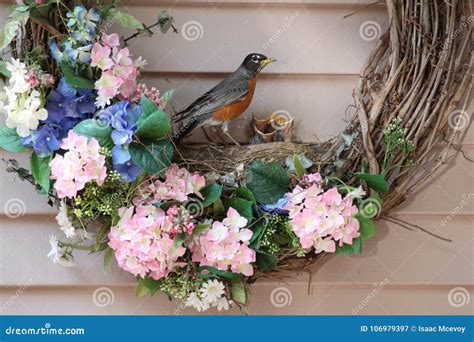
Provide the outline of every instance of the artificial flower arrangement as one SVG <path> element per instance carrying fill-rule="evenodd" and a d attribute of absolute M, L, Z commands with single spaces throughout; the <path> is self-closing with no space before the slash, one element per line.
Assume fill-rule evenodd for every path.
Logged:
<path fill-rule="evenodd" d="M 13 153 L 31 152 L 29 171 L 19 166 L 16 160 L 8 160 L 8 170 L 33 183 L 59 211 L 56 217 L 61 233 L 50 237 L 52 262 L 67 266 L 75 266 L 73 253 L 77 250 L 104 253 L 104 268 L 113 262 L 137 278 L 137 296 L 161 291 L 179 301 L 181 306 L 192 306 L 200 312 L 214 306 L 220 311 L 234 305 L 243 307 L 249 303 L 249 286 L 260 274 L 276 269 L 290 259 L 310 259 L 322 252 L 345 255 L 360 252 L 362 242 L 374 235 L 375 229 L 372 219 L 377 213 L 382 201 L 378 193 L 389 191 L 384 176 L 360 172 L 352 174 L 359 184 L 349 185 L 336 177 L 322 177 L 311 160 L 303 155 L 289 156 L 285 164 L 258 160 L 246 165 L 248 176 L 235 187 L 224 186 L 199 172 L 193 172 L 173 161 L 173 144 L 170 139 L 172 127 L 165 110 L 173 91 L 161 95 L 158 90 L 136 82 L 145 61 L 142 57 L 134 58 L 118 34 L 99 30 L 113 15 L 117 22 L 136 30 L 138 34 L 149 34 L 151 30 L 129 15 L 118 11 L 113 4 L 88 7 L 44 0 L 15 6 L 0 39 L 0 48 L 5 49 L 28 19 L 40 24 L 46 34 L 47 48 L 25 52 L 23 59 L 13 57 L 1 62 L 0 69 L 6 80 L 0 110 L 6 118 L 5 125 L 0 127 L 0 147 Z M 407 167 L 414 146 L 405 139 L 401 122 L 395 120 L 387 130 L 385 137 L 387 149 L 385 170 Z M 62 31 L 53 30 L 47 24 L 52 11 L 56 13 Z M 172 25 L 172 18 L 165 14 L 158 17 L 164 32 Z M 404 151 L 404 158 L 391 166 L 391 156 L 398 149 Z"/>

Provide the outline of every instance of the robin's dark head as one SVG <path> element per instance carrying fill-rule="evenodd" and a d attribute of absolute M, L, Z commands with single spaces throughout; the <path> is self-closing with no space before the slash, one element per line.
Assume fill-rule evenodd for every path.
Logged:
<path fill-rule="evenodd" d="M 242 67 L 246 69 L 250 74 L 254 76 L 260 72 L 265 66 L 271 63 L 276 61 L 276 59 L 272 58 L 270 58 L 262 54 L 256 53 L 250 53 L 244 60 L 241 66 Z"/>

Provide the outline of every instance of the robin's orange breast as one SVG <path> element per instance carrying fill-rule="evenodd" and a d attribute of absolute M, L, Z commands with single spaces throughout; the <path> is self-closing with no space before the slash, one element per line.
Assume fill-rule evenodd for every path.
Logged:
<path fill-rule="evenodd" d="M 252 79 L 248 81 L 249 87 L 249 91 L 241 101 L 237 101 L 222 108 L 218 110 L 213 113 L 213 119 L 221 121 L 228 121 L 232 120 L 236 118 L 244 112 L 249 106 L 252 100 L 253 96 L 256 86 L 256 79 Z"/>

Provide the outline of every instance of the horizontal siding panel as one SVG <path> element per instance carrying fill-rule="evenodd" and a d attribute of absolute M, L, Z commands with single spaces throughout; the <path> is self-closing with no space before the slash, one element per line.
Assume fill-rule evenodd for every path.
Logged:
<path fill-rule="evenodd" d="M 453 240 L 452 243 L 441 241 L 417 231 L 408 231 L 398 226 L 384 221 L 378 222 L 376 236 L 364 244 L 363 254 L 344 257 L 333 255 L 327 257 L 313 272 L 313 283 L 318 284 L 371 284 L 387 278 L 391 284 L 405 285 L 448 284 L 471 284 L 473 280 L 472 265 L 473 242 L 472 229 L 474 216 L 454 216 L 445 226 L 441 226 L 442 216 L 400 216 L 409 222 L 419 225 L 432 232 Z M 2 263 L 0 270 L 0 286 L 15 286 L 20 284 L 29 283 L 33 286 L 67 286 L 132 285 L 134 281 L 131 275 L 118 269 L 114 263 L 108 274 L 104 274 L 102 267 L 103 254 L 94 254 L 90 255 L 85 252 L 75 252 L 78 266 L 74 268 L 64 268 L 49 261 L 46 256 L 50 249 L 48 237 L 52 233 L 62 236 L 53 217 L 40 216 L 11 219 L 1 219 L 0 259 Z M 292 283 L 308 283 L 308 274 L 293 275 L 285 281 Z M 274 277 L 260 280 L 265 283 L 275 283 Z"/>
<path fill-rule="evenodd" d="M 306 284 L 279 284 L 254 285 L 249 311 L 249 315 L 350 315 L 354 314 L 367 315 L 470 315 L 474 307 L 472 300 L 467 305 L 457 308 L 450 305 L 448 301 L 448 293 L 456 285 L 440 286 L 393 286 L 389 284 L 381 288 L 374 284 L 360 286 L 356 284 L 326 285 L 314 285 L 309 295 Z M 164 295 L 158 294 L 151 298 L 147 297 L 138 299 L 134 297 L 134 290 L 130 287 L 111 287 L 105 290 L 94 287 L 76 288 L 78 287 L 38 288 L 26 288 L 18 295 L 18 288 L 0 289 L 0 303 L 4 303 L 2 314 L 17 315 L 62 315 L 66 314 L 113 315 L 204 315 L 189 308 L 183 310 L 177 308 L 178 303 L 169 301 Z M 272 291 L 278 291 L 287 297 L 286 306 L 276 307 L 272 304 Z M 238 307 L 225 312 L 214 310 L 207 311 L 203 314 L 240 315 Z M 95 301 L 103 307 L 96 306 L 93 300 L 95 290 L 104 294 L 101 301 Z M 473 297 L 474 293 L 473 285 L 464 287 Z M 102 306 L 107 303 L 111 305 Z"/>
<path fill-rule="evenodd" d="M 442 167 L 429 178 L 426 183 L 415 192 L 408 194 L 407 199 L 401 206 L 395 209 L 396 212 L 404 214 L 431 213 L 445 214 L 447 215 L 453 212 L 464 214 L 474 214 L 474 182 L 473 165 L 472 160 L 474 156 L 474 145 L 468 145 L 462 147 L 464 154 L 451 150 L 446 164 Z M 429 170 L 433 165 L 433 161 L 424 167 Z M 436 149 L 433 154 L 437 156 L 437 153 Z"/>
<path fill-rule="evenodd" d="M 180 34 L 156 35 L 150 38 L 138 38 L 129 43 L 135 56 L 142 55 L 149 63 L 145 70 L 152 71 L 228 72 L 235 69 L 247 54 L 253 52 L 261 52 L 280 60 L 267 68 L 268 72 L 305 74 L 316 73 L 357 74 L 370 50 L 375 46 L 376 41 L 365 41 L 359 33 L 359 28 L 366 21 L 376 21 L 383 31 L 387 27 L 385 9 L 373 7 L 367 8 L 345 19 L 343 17 L 353 11 L 348 8 L 299 8 L 289 9 L 276 7 L 269 11 L 265 6 L 255 7 L 238 7 L 234 8 L 207 6 L 192 7 L 176 7 L 171 10 Z M 134 15 L 145 23 L 153 23 L 157 12 L 143 7 L 137 7 L 130 10 Z M 183 26 L 190 21 L 197 21 L 198 33 L 202 33 L 202 38 L 192 41 L 185 39 L 186 35 Z M 119 28 L 118 31 L 127 36 L 132 32 Z M 113 26 L 109 32 L 117 30 Z M 336 39 L 339 44 L 333 44 Z"/>

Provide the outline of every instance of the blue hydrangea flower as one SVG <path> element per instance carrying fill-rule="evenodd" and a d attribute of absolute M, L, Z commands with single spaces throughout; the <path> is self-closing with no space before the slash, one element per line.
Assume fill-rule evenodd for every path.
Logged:
<path fill-rule="evenodd" d="M 135 181 L 137 178 L 143 171 L 140 167 L 133 162 L 134 161 L 129 160 L 128 162 L 122 164 L 118 164 L 114 165 L 115 170 L 120 174 L 124 182 L 130 183 L 131 182 Z"/>
<path fill-rule="evenodd" d="M 60 63 L 65 59 L 71 66 L 77 64 L 82 65 L 86 65 L 90 63 L 92 44 L 97 35 L 97 26 L 100 19 L 100 14 L 93 8 L 87 11 L 83 5 L 77 5 L 72 12 L 67 13 L 68 20 L 67 25 L 71 33 L 69 38 L 59 47 L 55 41 L 52 41 L 49 46 L 51 54 L 56 61 L 56 62 Z"/>
<path fill-rule="evenodd" d="M 59 126 L 55 125 L 44 125 L 34 132 L 32 132 L 31 138 L 33 143 L 33 147 L 36 153 L 41 157 L 49 155 L 54 151 L 59 150 L 61 144 L 60 143 L 61 130 Z"/>
<path fill-rule="evenodd" d="M 68 21 L 67 26 L 72 30 L 71 35 L 75 41 L 83 43 L 88 42 L 92 42 L 96 34 L 97 23 L 100 21 L 100 14 L 93 8 L 87 11 L 83 5 L 77 5 L 72 12 L 67 13 Z"/>
<path fill-rule="evenodd" d="M 76 89 L 72 87 L 66 82 L 65 78 L 62 78 L 59 83 L 56 89 L 51 91 L 47 99 L 47 102 L 45 107 L 48 111 L 48 116 L 47 123 L 57 124 L 62 127 L 63 130 L 68 130 L 75 126 L 79 122 L 92 116 L 96 110 L 94 102 L 95 100 L 95 96 L 94 91 L 87 89 Z"/>
<path fill-rule="evenodd" d="M 137 128 L 137 124 L 142 112 L 142 107 L 128 101 L 120 101 L 100 111 L 96 114 L 96 118 L 104 124 L 109 124 L 113 129 L 111 137 L 115 145 L 112 149 L 112 159 L 114 168 L 122 177 L 124 181 L 129 182 L 134 181 L 142 171 L 140 167 L 133 163 L 131 156 L 128 150 L 128 146 L 132 141 L 133 135 Z"/>
<path fill-rule="evenodd" d="M 283 209 L 289 202 L 289 200 L 286 195 L 285 196 L 279 199 L 276 203 L 272 204 L 268 204 L 260 205 L 260 209 L 265 212 L 278 214 L 283 215 L 288 215 L 289 212 L 287 210 Z"/>
<path fill-rule="evenodd" d="M 50 154 L 60 148 L 60 142 L 76 124 L 84 120 L 93 116 L 96 110 L 94 103 L 95 97 L 94 91 L 87 89 L 76 89 L 72 87 L 62 78 L 55 89 L 52 90 L 48 96 L 45 107 L 48 112 L 48 119 L 41 121 L 37 130 L 32 132 L 31 136 L 21 141 L 24 146 L 33 147 L 36 153 L 41 156 L 45 156 Z"/>

